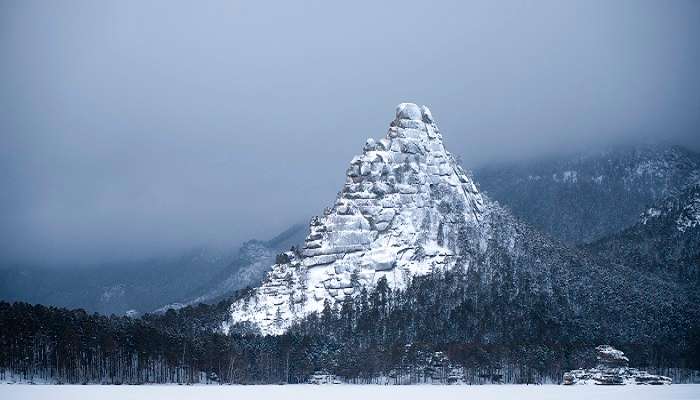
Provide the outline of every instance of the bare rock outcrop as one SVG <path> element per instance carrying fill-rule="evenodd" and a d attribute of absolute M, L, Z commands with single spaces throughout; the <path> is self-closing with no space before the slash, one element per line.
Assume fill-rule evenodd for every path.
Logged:
<path fill-rule="evenodd" d="M 303 248 L 286 254 L 284 263 L 274 265 L 263 283 L 252 295 L 233 304 L 231 310 L 232 323 L 248 323 L 254 325 L 264 334 L 279 334 L 288 328 L 292 322 L 312 312 L 321 311 L 327 299 L 333 304 L 357 295 L 363 287 L 372 287 L 383 276 L 393 289 L 403 288 L 411 276 L 428 274 L 439 268 L 451 268 L 459 256 L 459 233 L 466 226 L 476 226 L 486 207 L 485 202 L 471 178 L 445 149 L 441 135 L 428 108 L 410 103 L 403 103 L 398 106 L 386 136 L 378 140 L 368 138 L 361 154 L 352 159 L 346 173 L 346 181 L 334 203 L 322 216 L 313 218 Z"/>
<path fill-rule="evenodd" d="M 649 385 L 666 385 L 672 383 L 671 378 L 663 376 L 650 374 L 646 371 L 628 367 L 629 360 L 622 351 L 616 349 L 608 345 L 601 345 L 596 347 L 598 365 L 594 368 L 573 370 L 564 374 L 563 379 L 563 385 L 587 384 L 604 385 L 624 385 L 628 384 Z"/>

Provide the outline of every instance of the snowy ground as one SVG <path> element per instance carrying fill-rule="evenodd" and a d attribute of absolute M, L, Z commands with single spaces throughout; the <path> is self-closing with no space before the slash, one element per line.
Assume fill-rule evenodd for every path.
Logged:
<path fill-rule="evenodd" d="M 534 399 L 540 400 L 557 399 L 575 400 L 608 399 L 620 400 L 671 399 L 700 399 L 700 385 L 642 386 L 624 386 L 612 387 L 590 386 L 574 386 L 570 387 L 553 385 L 531 386 L 508 385 L 464 386 L 373 386 L 347 385 L 320 386 L 306 385 L 268 386 L 64 386 L 42 385 L 17 385 L 1 384 L 0 389 L 0 399 L 20 400 L 25 399 L 70 400 L 91 399 L 110 400 L 114 399 L 141 400 L 165 399 L 172 400 L 186 399 L 207 400 L 224 399 L 248 400 L 298 399 L 311 400 L 369 400 L 375 398 L 385 400 L 395 399 L 408 400 L 416 400 L 437 399 L 442 400 L 463 399 Z"/>

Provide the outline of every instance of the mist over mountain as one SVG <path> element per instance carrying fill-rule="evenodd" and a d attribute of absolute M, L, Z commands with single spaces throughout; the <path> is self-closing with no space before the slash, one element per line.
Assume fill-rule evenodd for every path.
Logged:
<path fill-rule="evenodd" d="M 592 254 L 602 260 L 628 265 L 636 269 L 654 273 L 666 278 L 694 288 L 695 295 L 699 295 L 700 279 L 700 180 L 695 184 L 672 194 L 646 209 L 639 217 L 635 224 L 621 231 L 602 238 L 584 247 Z"/>
<path fill-rule="evenodd" d="M 693 297 L 678 289 L 680 279 L 666 281 L 627 258 L 594 257 L 534 229 L 526 222 L 534 210 L 547 205 L 559 216 L 551 231 L 570 226 L 587 226 L 581 221 L 570 221 L 566 214 L 582 209 L 602 208 L 596 222 L 608 221 L 630 197 L 629 193 L 641 193 L 635 214 L 656 196 L 681 195 L 681 200 L 666 200 L 665 213 L 682 212 L 681 235 L 685 241 L 673 236 L 666 238 L 691 255 L 683 258 L 697 262 L 695 228 L 700 224 L 694 192 L 681 193 L 700 177 L 697 155 L 678 148 L 609 151 L 592 159 L 583 157 L 571 163 L 545 164 L 547 176 L 527 175 L 523 185 L 538 184 L 529 192 L 546 196 L 533 208 L 520 207 L 521 219 L 480 191 L 470 174 L 462 169 L 443 144 L 443 137 L 428 107 L 401 103 L 385 137 L 367 140 L 360 155 L 353 158 L 346 173 L 346 181 L 333 205 L 312 221 L 303 248 L 283 254 L 258 288 L 232 304 L 228 331 L 256 331 L 268 335 L 281 335 L 312 314 L 336 311 L 376 290 L 392 293 L 414 290 L 425 275 L 427 284 L 443 287 L 435 293 L 414 294 L 410 299 L 433 297 L 442 316 L 424 334 L 453 334 L 457 311 L 478 314 L 464 320 L 463 341 L 472 342 L 495 340 L 506 343 L 512 331 L 508 326 L 520 319 L 528 324 L 520 339 L 554 335 L 546 341 L 571 340 L 577 331 L 590 331 L 597 325 L 597 334 L 619 341 L 635 342 L 649 336 L 659 340 L 683 340 L 699 310 Z M 522 195 L 529 186 L 512 188 L 501 180 L 494 185 L 507 193 Z M 560 184 L 578 185 L 569 200 L 559 193 L 569 193 L 570 187 L 560 188 Z M 696 266 L 684 267 L 683 276 L 694 275 Z M 661 245 L 648 251 L 663 254 L 669 247 Z M 515 168 L 521 175 L 530 173 L 525 168 Z M 596 191 L 591 186 L 604 183 L 605 187 Z M 500 314 L 492 320 L 486 316 L 491 312 Z M 678 336 L 667 331 L 667 327 L 677 330 Z M 555 195 L 545 194 L 542 188 L 550 189 Z M 550 168 L 566 168 L 558 174 Z M 598 193 L 614 193 L 601 199 Z M 419 337 L 403 337 L 410 343 Z M 657 235 L 668 235 L 656 229 Z"/>
<path fill-rule="evenodd" d="M 696 383 L 700 346 L 700 312 L 697 285 L 687 280 L 697 274 L 697 229 L 700 225 L 697 184 L 668 188 L 665 198 L 645 210 L 637 224 L 578 249 L 538 230 L 481 191 L 470 173 L 462 168 L 443 143 L 443 136 L 428 108 L 402 102 L 384 138 L 368 139 L 346 171 L 344 185 L 333 203 L 305 226 L 294 226 L 268 242 L 250 241 L 241 246 L 237 263 L 214 278 L 207 288 L 140 318 L 92 315 L 74 310 L 0 301 L 1 362 L 13 376 L 48 376 L 61 383 L 298 383 L 312 381 L 314 374 L 330 374 L 340 383 L 531 383 L 560 382 L 565 372 L 590 363 L 590 350 L 608 342 L 627 353 L 635 363 L 670 376 L 652 376 L 637 372 L 631 383 Z M 305 234 L 304 243 L 274 257 L 272 247 L 292 244 Z M 652 176 L 664 178 L 678 174 L 661 174 L 653 161 Z M 253 283 L 251 289 L 235 290 L 240 282 Z M 129 367 L 97 368 L 104 363 Z M 678 150 L 673 149 L 670 159 L 679 160 Z M 656 161 L 656 152 L 641 157 Z M 565 211 L 569 204 L 551 203 Z"/>
<path fill-rule="evenodd" d="M 648 207 L 695 184 L 700 183 L 700 154 L 683 147 L 670 145 L 635 144 L 618 146 L 565 155 L 553 156 L 532 160 L 497 164 L 476 169 L 474 173 L 480 187 L 494 199 L 509 207 L 512 212 L 538 229 L 570 244 L 579 244 L 593 241 L 626 228 L 637 222 L 640 214 Z"/>
<path fill-rule="evenodd" d="M 495 164 L 474 170 L 475 183 L 492 198 L 508 208 L 515 215 L 546 234 L 575 245 L 602 240 L 589 247 L 594 255 L 601 251 L 603 262 L 614 260 L 619 263 L 650 270 L 684 270 L 693 277 L 696 263 L 692 238 L 674 230 L 644 227 L 645 234 L 622 233 L 640 223 L 641 214 L 665 201 L 670 201 L 700 180 L 700 155 L 681 146 L 638 144 L 613 147 L 533 160 Z M 247 241 L 240 249 L 232 248 L 228 250 L 205 249 L 156 257 L 147 260 L 91 265 L 74 268 L 53 268 L 40 264 L 8 265 L 0 269 L 0 298 L 120 314 L 131 310 L 141 313 L 172 307 L 177 308 L 200 302 L 215 302 L 247 286 L 255 286 L 271 268 L 277 255 L 303 243 L 309 229 L 305 222 L 293 226 L 268 241 Z M 642 252 L 628 253 L 641 246 L 647 248 Z M 657 239 L 640 240 L 640 235 Z M 672 257 L 664 263 L 659 257 Z"/>
<path fill-rule="evenodd" d="M 70 308 L 79 308 L 108 315 L 141 314 L 159 309 L 176 308 L 199 302 L 214 302 L 232 294 L 237 290 L 257 284 L 273 263 L 277 254 L 303 242 L 306 224 L 296 224 L 268 241 L 249 240 L 237 249 L 221 250 L 201 248 L 182 253 L 136 261 L 83 266 L 71 268 L 58 268 L 41 265 L 8 265 L 0 267 L 0 299 L 10 301 L 21 301 Z"/>
<path fill-rule="evenodd" d="M 653 0 L 442 1 L 264 2 L 155 0 L 106 2 L 75 0 L 64 3 L 5 0 L 0 3 L 0 386 L 10 383 L 88 384 L 287 384 L 291 383 L 404 384 L 700 384 L 700 1 L 682 0 L 665 3 Z"/>
<path fill-rule="evenodd" d="M 471 169 L 484 163 L 534 158 L 612 142 L 663 139 L 699 147 L 700 59 L 696 38 L 700 36 L 700 4 L 681 0 L 670 7 L 655 1 L 623 2 L 581 1 L 565 4 L 552 0 L 534 4 L 448 1 L 440 5 L 414 0 L 341 3 L 312 2 L 307 4 L 212 1 L 207 4 L 155 1 L 149 4 L 128 1 L 107 5 L 81 0 L 53 8 L 33 0 L 4 2 L 0 7 L 0 183 L 0 258 L 10 261 L 72 266 L 166 257 L 197 247 L 232 248 L 251 238 L 268 238 L 332 202 L 357 143 L 382 134 L 387 111 L 403 100 L 429 105 L 447 133 L 445 144 Z"/>

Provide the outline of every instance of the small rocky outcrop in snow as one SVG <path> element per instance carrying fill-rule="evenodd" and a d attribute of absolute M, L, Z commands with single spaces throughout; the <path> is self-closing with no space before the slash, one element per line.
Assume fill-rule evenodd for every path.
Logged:
<path fill-rule="evenodd" d="M 596 348 L 598 364 L 595 368 L 587 369 L 579 369 L 570 371 L 564 374 L 563 379 L 564 385 L 585 384 L 608 385 L 642 384 L 645 385 L 664 385 L 672 383 L 672 379 L 664 376 L 650 374 L 644 371 L 628 367 L 629 360 L 622 351 L 616 349 L 608 345 L 601 345 Z"/>
<path fill-rule="evenodd" d="M 331 374 L 326 371 L 317 371 L 308 378 L 308 383 L 311 384 L 321 385 L 330 384 L 341 384 L 341 382 L 336 375 Z"/>
<path fill-rule="evenodd" d="M 392 288 L 404 288 L 410 276 L 430 273 L 437 268 L 451 268 L 459 256 L 459 233 L 466 226 L 476 226 L 487 205 L 470 177 L 444 148 L 441 135 L 429 110 L 411 103 L 402 103 L 397 107 L 395 117 L 385 137 L 378 140 L 368 139 L 361 154 L 353 158 L 346 173 L 346 181 L 333 206 L 320 217 L 313 217 L 303 248 L 298 253 L 286 252 L 282 261 L 274 266 L 261 285 L 252 295 L 233 304 L 231 308 L 231 323 L 251 323 L 264 334 L 279 334 L 288 328 L 292 322 L 312 312 L 321 311 L 326 300 L 335 303 L 357 295 L 363 287 L 371 287 L 383 276 Z"/>

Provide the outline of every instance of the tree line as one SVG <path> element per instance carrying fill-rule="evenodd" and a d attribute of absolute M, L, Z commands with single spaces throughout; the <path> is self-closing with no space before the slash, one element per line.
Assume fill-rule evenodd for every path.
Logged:
<path fill-rule="evenodd" d="M 333 305 L 328 301 L 321 313 L 309 315 L 281 336 L 259 336 L 253 327 L 235 324 L 228 335 L 221 332 L 221 322 L 226 320 L 232 299 L 211 305 L 203 304 L 136 318 L 90 314 L 84 311 L 17 303 L 0 302 L 0 378 L 77 384 L 208 383 L 263 384 L 268 383 L 304 383 L 315 371 L 324 371 L 350 383 L 387 383 L 402 384 L 428 382 L 502 383 L 530 383 L 559 382 L 564 371 L 595 364 L 593 348 L 600 343 L 612 344 L 629 354 L 631 364 L 672 375 L 676 381 L 697 381 L 700 367 L 700 328 L 692 310 L 671 317 L 685 319 L 681 329 L 634 333 L 627 327 L 635 321 L 614 321 L 616 315 L 592 315 L 584 319 L 574 312 L 575 304 L 561 305 L 569 300 L 536 291 L 533 282 L 511 276 L 487 280 L 478 270 L 440 272 L 413 279 L 405 290 L 392 290 L 383 278 L 372 291 L 364 288 L 355 299 Z M 236 298 L 247 295 L 241 291 Z"/>

